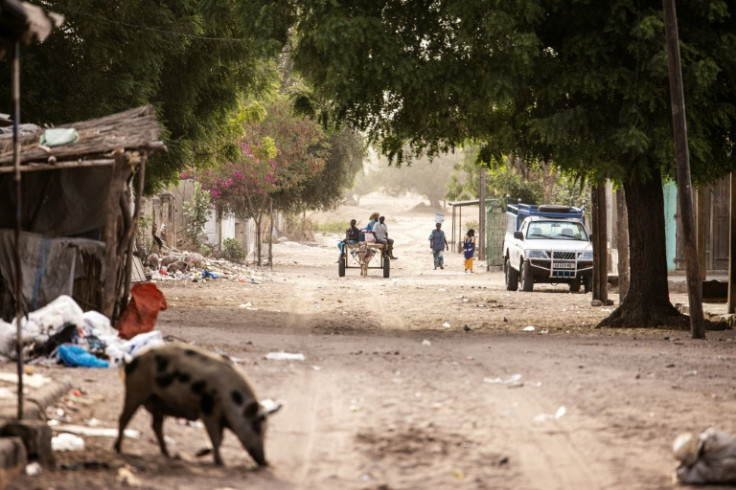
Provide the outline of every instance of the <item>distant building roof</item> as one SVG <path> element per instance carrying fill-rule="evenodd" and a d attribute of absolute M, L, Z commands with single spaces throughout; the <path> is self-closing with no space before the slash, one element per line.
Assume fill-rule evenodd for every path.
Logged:
<path fill-rule="evenodd" d="M 448 205 L 455 207 L 456 206 L 460 206 L 460 207 L 472 205 L 479 205 L 481 199 L 477 199 L 473 200 L 468 200 L 460 201 L 448 202 Z M 491 203 L 498 202 L 500 198 L 486 198 L 486 203 Z"/>

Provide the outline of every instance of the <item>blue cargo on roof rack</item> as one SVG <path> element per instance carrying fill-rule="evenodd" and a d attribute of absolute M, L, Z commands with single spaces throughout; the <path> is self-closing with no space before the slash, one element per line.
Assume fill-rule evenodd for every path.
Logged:
<path fill-rule="evenodd" d="M 579 208 L 570 206 L 556 205 L 534 205 L 518 203 L 519 204 L 507 204 L 507 215 L 514 215 L 516 219 L 508 219 L 507 224 L 509 229 L 511 225 L 515 228 L 506 230 L 512 232 L 518 230 L 523 220 L 529 216 L 538 216 L 558 219 L 565 218 L 578 219 L 585 224 L 585 215 L 584 217 L 585 205 Z"/>

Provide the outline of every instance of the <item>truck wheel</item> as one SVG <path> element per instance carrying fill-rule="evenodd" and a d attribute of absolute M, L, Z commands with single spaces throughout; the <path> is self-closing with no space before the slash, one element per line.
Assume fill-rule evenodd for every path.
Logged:
<path fill-rule="evenodd" d="M 533 276 L 530 263 L 527 261 L 523 261 L 521 269 L 521 287 L 523 291 L 528 292 L 533 292 Z"/>
<path fill-rule="evenodd" d="M 573 293 L 579 293 L 579 292 L 581 288 L 581 284 L 580 279 L 577 280 L 569 284 L 570 292 Z"/>
<path fill-rule="evenodd" d="M 390 274 L 390 259 L 388 255 L 384 255 L 383 258 L 383 277 L 385 278 L 389 278 Z"/>
<path fill-rule="evenodd" d="M 518 288 L 518 271 L 517 271 L 511 267 L 509 259 L 506 259 L 504 266 L 505 274 L 505 279 L 506 289 L 510 291 L 516 291 Z"/>
<path fill-rule="evenodd" d="M 338 267 L 338 271 L 339 277 L 343 277 L 345 276 L 346 262 L 346 257 L 347 256 L 343 255 L 339 263 Z"/>

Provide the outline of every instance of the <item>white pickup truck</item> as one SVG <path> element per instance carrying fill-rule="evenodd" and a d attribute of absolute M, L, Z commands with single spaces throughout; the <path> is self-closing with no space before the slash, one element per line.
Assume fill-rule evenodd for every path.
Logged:
<path fill-rule="evenodd" d="M 516 291 L 520 285 L 523 291 L 532 292 L 534 283 L 569 284 L 570 292 L 579 292 L 582 284 L 586 293 L 591 290 L 593 265 L 593 247 L 584 219 L 584 208 L 550 205 L 535 205 L 517 204 L 507 206 L 507 228 L 503 246 L 505 281 L 507 290 Z"/>

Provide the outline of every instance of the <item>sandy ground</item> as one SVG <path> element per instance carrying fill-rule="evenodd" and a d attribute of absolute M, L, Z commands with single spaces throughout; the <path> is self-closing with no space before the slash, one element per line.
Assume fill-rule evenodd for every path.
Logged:
<path fill-rule="evenodd" d="M 219 489 L 660 489 L 673 488 L 672 475 L 676 465 L 670 447 L 677 433 L 701 430 L 713 426 L 736 434 L 736 386 L 731 378 L 736 355 L 735 331 L 708 332 L 706 340 L 693 341 L 684 331 L 593 329 L 612 307 L 590 307 L 590 294 L 570 294 L 565 286 L 541 285 L 532 293 L 505 291 L 502 274 L 476 262 L 475 274 L 464 273 L 461 255 L 447 252 L 445 270 L 433 270 L 427 237 L 434 226 L 434 211 L 410 212 L 411 201 L 366 199 L 361 208 L 342 207 L 332 213 L 311 217 L 324 222 L 356 218 L 365 223 L 371 210 L 383 211 L 400 260 L 393 262 L 389 280 L 377 268 L 361 279 L 358 269 L 348 269 L 346 277 L 338 278 L 336 236 L 318 236 L 313 244 L 277 243 L 273 269 L 259 270 L 254 281 L 167 282 L 159 284 L 170 305 L 159 317 L 159 327 L 168 339 L 189 342 L 230 355 L 244 367 L 260 396 L 285 403 L 271 421 L 267 438 L 268 469 L 257 470 L 232 434 L 227 434 L 223 446 L 224 469 L 213 465 L 211 456 L 195 456 L 208 442 L 204 429 L 169 419 L 164 427 L 174 459 L 160 456 L 145 410 L 135 416 L 129 428 L 140 431 L 139 439 L 126 438 L 123 457 L 112 452 L 112 438 L 85 437 L 85 451 L 57 453 L 59 469 L 18 478 L 11 488 L 122 488 L 121 477 L 128 472 L 142 488 Z M 47 412 L 83 425 L 95 418 L 102 427 L 115 427 L 124 394 L 116 370 L 37 368 L 50 376 L 72 375 L 77 390 Z M 267 352 L 303 353 L 305 361 L 265 360 Z M 687 302 L 684 294 L 672 294 L 673 302 Z"/>

